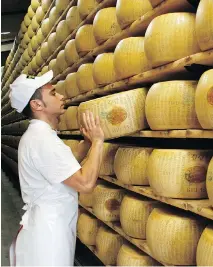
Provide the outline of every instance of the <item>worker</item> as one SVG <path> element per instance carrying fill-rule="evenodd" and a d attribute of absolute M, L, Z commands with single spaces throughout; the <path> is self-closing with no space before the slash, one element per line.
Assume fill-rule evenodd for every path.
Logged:
<path fill-rule="evenodd" d="M 76 240 L 76 226 L 78 214 L 78 192 L 83 193 L 90 193 L 94 189 L 98 175 L 102 160 L 104 134 L 98 117 L 95 118 L 91 112 L 87 111 L 82 115 L 81 131 L 84 136 L 84 140 L 80 142 L 78 154 L 83 158 L 87 155 L 86 159 L 81 166 L 74 156 L 71 150 L 57 135 L 57 128 L 59 121 L 59 117 L 65 112 L 64 105 L 64 97 L 55 91 L 54 87 L 50 82 L 53 77 L 53 72 L 50 71 L 39 77 L 34 77 L 21 74 L 10 86 L 11 91 L 10 94 L 11 105 L 17 112 L 22 113 L 30 118 L 30 123 L 28 128 L 21 138 L 18 149 L 18 161 L 19 177 L 22 197 L 25 204 L 24 208 L 25 212 L 22 218 L 20 229 L 10 248 L 10 264 L 13 266 L 73 266 Z"/>

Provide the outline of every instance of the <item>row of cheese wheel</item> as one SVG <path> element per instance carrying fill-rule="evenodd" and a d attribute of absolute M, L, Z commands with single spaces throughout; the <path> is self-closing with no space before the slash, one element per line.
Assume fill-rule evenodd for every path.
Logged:
<path fill-rule="evenodd" d="M 120 182 L 127 185 L 150 185 L 155 194 L 159 196 L 165 197 L 185 199 L 201 199 L 209 197 L 211 204 L 213 208 L 213 152 L 209 150 L 164 149 L 157 149 L 137 147 L 120 147 L 116 144 L 104 143 L 103 159 L 99 174 L 100 176 L 109 175 L 115 175 Z M 76 157 L 78 158 L 77 146 L 79 141 L 75 140 L 64 140 L 64 143 L 69 146 Z"/>
<path fill-rule="evenodd" d="M 24 133 L 27 129 L 29 125 L 29 120 L 23 120 L 21 121 L 16 122 L 6 125 L 2 126 L 1 130 L 2 134 L 10 134 L 8 135 L 19 134 L 17 133 L 21 134 Z"/>

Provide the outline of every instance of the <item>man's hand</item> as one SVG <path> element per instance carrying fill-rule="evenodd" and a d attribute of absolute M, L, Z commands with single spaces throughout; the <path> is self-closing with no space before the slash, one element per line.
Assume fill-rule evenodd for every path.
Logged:
<path fill-rule="evenodd" d="M 89 111 L 86 111 L 86 112 L 82 114 L 82 124 L 80 128 L 81 133 L 84 135 L 85 140 L 91 142 L 91 143 L 95 141 L 104 141 L 104 133 L 101 127 L 99 118 L 97 115 L 94 119 L 93 113 Z"/>

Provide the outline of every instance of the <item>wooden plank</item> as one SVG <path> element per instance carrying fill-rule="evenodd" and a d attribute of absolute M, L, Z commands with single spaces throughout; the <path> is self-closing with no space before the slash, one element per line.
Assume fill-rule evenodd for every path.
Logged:
<path fill-rule="evenodd" d="M 213 210 L 211 207 L 210 201 L 208 199 L 196 200 L 195 200 L 173 199 L 156 195 L 151 188 L 152 187 L 146 186 L 141 186 L 125 185 L 119 181 L 115 178 L 108 176 L 99 176 L 99 179 L 100 178 L 111 183 L 115 184 L 128 190 L 139 194 L 159 201 L 179 208 L 188 211 L 190 211 L 197 214 L 209 219 L 213 220 Z"/>

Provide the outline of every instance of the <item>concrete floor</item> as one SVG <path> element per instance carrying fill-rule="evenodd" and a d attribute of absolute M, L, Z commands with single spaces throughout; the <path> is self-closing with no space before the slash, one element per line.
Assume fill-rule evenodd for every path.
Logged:
<path fill-rule="evenodd" d="M 22 206 L 23 208 L 23 203 L 21 198 L 18 192 L 13 186 L 9 179 L 3 171 L 1 169 L 1 266 L 9 266 L 9 247 L 12 241 L 16 234 L 19 227 L 19 222 L 21 221 L 21 217 L 23 213 Z"/>

